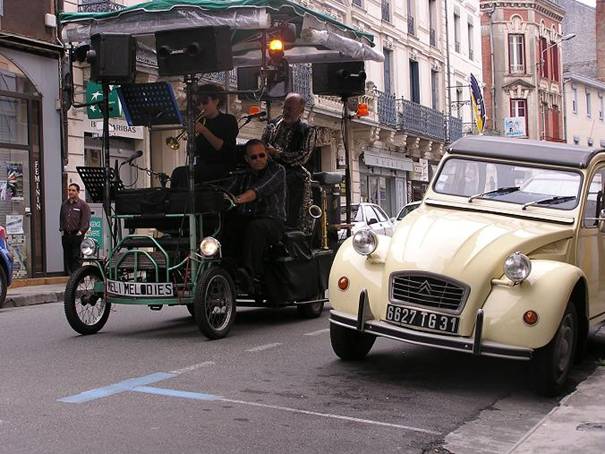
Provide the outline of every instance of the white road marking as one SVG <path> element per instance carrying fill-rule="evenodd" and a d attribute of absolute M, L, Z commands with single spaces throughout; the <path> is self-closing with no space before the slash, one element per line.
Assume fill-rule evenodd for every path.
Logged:
<path fill-rule="evenodd" d="M 220 398 L 219 401 L 272 409 L 308 415 L 343 420 L 354 422 L 388 427 L 402 429 L 410 431 L 430 434 L 435 435 L 441 435 L 441 433 L 433 430 L 426 429 L 403 425 L 372 420 L 352 417 L 328 413 L 323 413 L 293 408 L 274 405 L 224 398 Z"/>
<path fill-rule="evenodd" d="M 265 350 L 269 349 L 282 345 L 281 343 L 272 343 L 270 344 L 261 345 L 256 347 L 254 347 L 245 351 L 249 352 L 256 352 Z"/>
<path fill-rule="evenodd" d="M 307 333 L 303 334 L 306 336 L 314 336 L 322 334 L 329 332 L 329 328 L 325 328 L 327 329 L 323 329 Z"/>
<path fill-rule="evenodd" d="M 207 361 L 200 363 L 196 364 L 186 367 L 172 371 L 169 373 L 177 375 L 192 371 L 200 368 L 207 367 L 214 365 L 215 365 L 215 362 L 211 361 Z"/>

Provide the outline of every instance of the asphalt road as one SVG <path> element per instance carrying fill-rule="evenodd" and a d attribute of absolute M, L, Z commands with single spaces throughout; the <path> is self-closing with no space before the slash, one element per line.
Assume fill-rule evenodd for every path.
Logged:
<path fill-rule="evenodd" d="M 173 307 L 155 313 L 143 307 L 118 306 L 99 335 L 79 336 L 68 327 L 61 303 L 0 310 L 0 453 L 275 453 L 504 452 L 557 403 L 556 399 L 540 399 L 526 391 L 525 365 L 518 362 L 480 358 L 378 339 L 366 361 L 348 364 L 337 359 L 330 348 L 327 311 L 317 320 L 299 320 L 295 310 L 245 310 L 240 312 L 229 338 L 208 342 L 197 330 L 185 308 Z M 578 383 L 592 370 L 594 361 L 586 360 L 574 371 L 573 382 Z M 592 358 L 605 355 L 605 340 L 592 341 Z"/>

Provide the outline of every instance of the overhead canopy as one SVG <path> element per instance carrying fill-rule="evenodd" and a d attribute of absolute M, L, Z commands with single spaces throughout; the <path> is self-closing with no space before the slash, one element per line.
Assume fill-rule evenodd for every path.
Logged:
<path fill-rule="evenodd" d="M 62 13 L 60 19 L 63 27 L 62 35 L 65 42 L 77 44 L 89 42 L 91 36 L 97 33 L 130 33 L 137 38 L 139 49 L 155 49 L 154 33 L 158 31 L 182 29 L 194 27 L 227 25 L 233 30 L 232 37 L 233 60 L 235 66 L 247 66 L 258 65 L 261 60 L 258 39 L 262 33 L 280 23 L 296 24 L 296 41 L 286 46 L 285 57 L 289 63 L 336 62 L 350 60 L 371 60 L 380 62 L 384 60 L 382 53 L 373 49 L 373 35 L 356 30 L 330 17 L 289 0 L 153 0 L 113 12 L 93 13 Z M 154 55 L 147 55 L 145 59 L 155 59 Z"/>

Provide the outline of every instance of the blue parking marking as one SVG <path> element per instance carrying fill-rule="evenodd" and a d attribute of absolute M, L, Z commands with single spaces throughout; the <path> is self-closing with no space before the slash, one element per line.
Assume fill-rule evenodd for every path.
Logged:
<path fill-rule="evenodd" d="M 132 391 L 165 396 L 183 398 L 197 400 L 207 400 L 209 401 L 220 400 L 224 399 L 222 397 L 210 394 L 175 390 L 171 389 L 146 386 L 139 386 L 130 390 Z"/>
<path fill-rule="evenodd" d="M 70 396 L 58 399 L 58 401 L 66 403 L 74 403 L 79 404 L 121 393 L 132 390 L 137 387 L 150 384 L 175 377 L 177 375 L 163 372 L 158 372 L 146 376 L 125 380 L 121 382 L 104 387 L 94 389 Z"/>

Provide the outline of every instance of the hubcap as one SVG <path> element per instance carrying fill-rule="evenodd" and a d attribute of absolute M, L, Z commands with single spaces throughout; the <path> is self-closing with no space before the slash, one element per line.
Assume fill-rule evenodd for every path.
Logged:
<path fill-rule="evenodd" d="M 555 363 L 557 376 L 560 377 L 564 375 L 569 367 L 572 358 L 574 338 L 574 321 L 571 314 L 567 314 L 561 323 L 561 325 L 557 334 L 557 339 L 555 347 Z"/>

